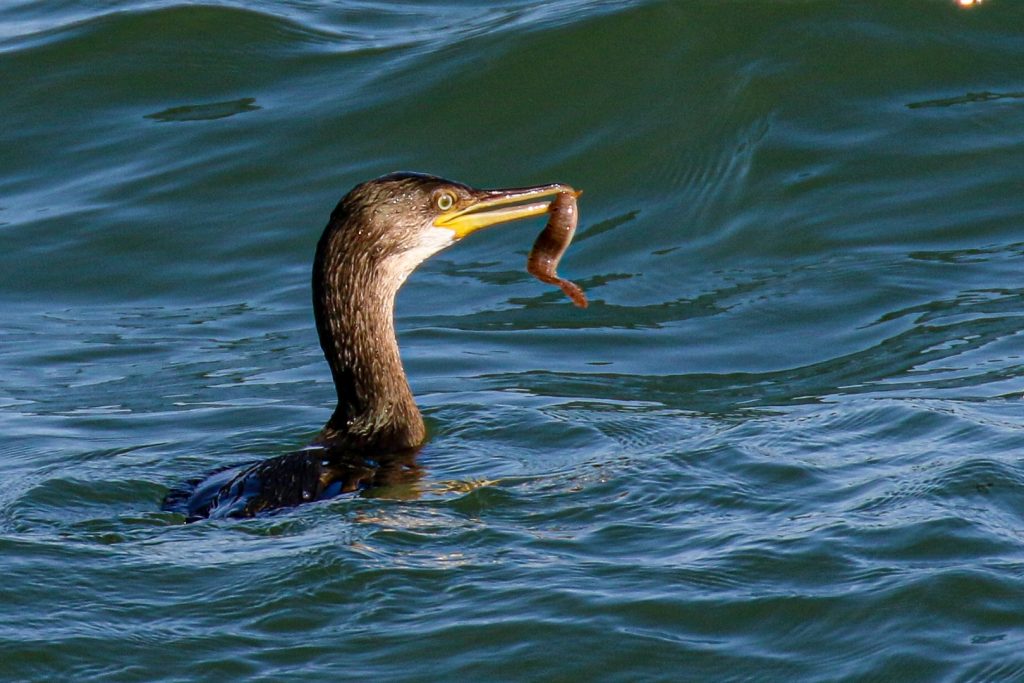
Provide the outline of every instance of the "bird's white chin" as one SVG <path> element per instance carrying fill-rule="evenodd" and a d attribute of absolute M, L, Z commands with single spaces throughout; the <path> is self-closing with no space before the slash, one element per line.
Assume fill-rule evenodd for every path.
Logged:
<path fill-rule="evenodd" d="M 420 241 L 416 246 L 391 257 L 391 263 L 396 273 L 400 276 L 399 285 L 425 260 L 434 254 L 454 243 L 456 239 L 456 234 L 454 230 L 432 226 L 430 228 L 422 232 Z"/>

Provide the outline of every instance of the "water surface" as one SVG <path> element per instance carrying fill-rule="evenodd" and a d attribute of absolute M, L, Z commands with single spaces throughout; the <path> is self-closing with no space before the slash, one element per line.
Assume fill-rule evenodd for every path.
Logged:
<path fill-rule="evenodd" d="M 0 8 L 0 307 L 0 674 L 12 680 L 443 680 L 559 680 L 998 681 L 1024 678 L 1024 223 L 1024 3 L 991 0 L 967 10 L 945 0 L 839 2 L 582 2 L 185 2 L 133 0 L 81 3 L 13 1 Z M 333 389 L 313 328 L 308 277 L 315 242 L 336 200 L 357 182 L 396 169 L 427 171 L 486 187 L 562 181 L 583 189 L 581 230 L 559 271 L 586 288 L 592 306 L 583 312 L 523 270 L 539 221 L 482 232 L 423 264 L 398 297 L 397 324 L 407 370 L 433 435 L 414 481 L 250 520 L 191 524 L 158 508 L 167 490 L 191 476 L 302 446 L 329 416 Z"/>

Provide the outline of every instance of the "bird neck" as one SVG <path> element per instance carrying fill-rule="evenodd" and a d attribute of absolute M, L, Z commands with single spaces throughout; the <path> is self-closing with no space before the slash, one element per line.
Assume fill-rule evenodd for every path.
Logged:
<path fill-rule="evenodd" d="M 355 449 L 391 452 L 419 447 L 426 438 L 425 427 L 404 372 L 395 335 L 393 315 L 395 297 L 406 273 L 396 273 L 372 259 L 371 246 L 356 243 L 350 231 L 345 231 L 332 219 L 318 245 L 313 272 L 313 304 L 320 343 L 332 373 L 338 399 L 336 410 L 315 440 L 320 443 L 336 444 Z"/>

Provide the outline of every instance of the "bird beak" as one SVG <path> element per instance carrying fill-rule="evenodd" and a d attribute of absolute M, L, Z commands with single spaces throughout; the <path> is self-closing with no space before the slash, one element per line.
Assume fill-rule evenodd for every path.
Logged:
<path fill-rule="evenodd" d="M 524 188 L 492 190 L 481 191 L 468 205 L 463 205 L 441 214 L 434 220 L 433 226 L 454 231 L 458 240 L 482 228 L 497 224 L 543 214 L 548 211 L 550 201 L 531 201 L 565 192 L 571 192 L 576 195 L 581 194 L 565 184 L 550 184 Z"/>

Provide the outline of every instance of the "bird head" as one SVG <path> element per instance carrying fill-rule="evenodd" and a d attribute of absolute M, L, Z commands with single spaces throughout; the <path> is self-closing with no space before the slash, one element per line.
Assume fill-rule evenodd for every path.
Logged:
<path fill-rule="evenodd" d="M 402 280 L 421 262 L 438 251 L 482 228 L 546 213 L 552 197 L 560 192 L 573 191 L 571 187 L 559 183 L 519 188 L 480 190 L 464 184 L 425 174 L 402 172 L 386 175 L 356 186 L 341 200 L 331 219 L 340 229 L 337 237 L 351 245 L 358 245 L 372 261 L 387 264 L 393 272 L 402 273 Z"/>

